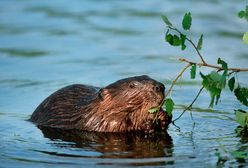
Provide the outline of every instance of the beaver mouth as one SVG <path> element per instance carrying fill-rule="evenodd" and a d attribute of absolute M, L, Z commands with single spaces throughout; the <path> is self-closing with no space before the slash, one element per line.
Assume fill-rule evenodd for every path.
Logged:
<path fill-rule="evenodd" d="M 154 112 L 150 114 L 151 118 L 150 117 L 150 122 L 148 121 L 145 125 L 145 133 L 152 134 L 150 133 L 165 131 L 167 130 L 170 123 L 171 123 L 172 117 L 173 116 L 169 116 L 165 110 L 163 109 L 161 105 L 151 108 L 155 110 Z"/>
<path fill-rule="evenodd" d="M 159 111 L 155 115 L 153 122 L 155 132 L 156 131 L 162 131 L 167 130 L 168 127 L 171 122 L 172 117 L 170 116 L 168 116 L 167 112 L 163 110 L 164 109 L 160 107 Z"/>

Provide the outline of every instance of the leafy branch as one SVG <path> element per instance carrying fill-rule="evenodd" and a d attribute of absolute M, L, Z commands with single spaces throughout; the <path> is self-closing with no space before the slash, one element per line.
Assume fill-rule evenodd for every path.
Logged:
<path fill-rule="evenodd" d="M 238 16 L 239 18 L 244 19 L 248 22 L 248 5 L 246 5 L 245 9 L 240 11 L 239 10 Z M 248 31 L 244 33 L 243 36 L 243 42 L 247 44 L 248 44 Z"/>
<path fill-rule="evenodd" d="M 190 34 L 190 30 L 192 23 L 191 13 L 189 12 L 184 15 L 182 22 L 182 27 L 184 32 L 173 26 L 173 25 L 165 15 L 162 16 L 162 18 L 167 27 L 167 30 L 165 36 L 165 41 L 171 45 L 177 47 L 181 47 L 181 50 L 185 50 L 187 47 L 187 42 L 193 47 L 201 61 L 202 62 L 196 62 L 190 61 L 184 58 L 180 58 L 179 61 L 188 63 L 181 71 L 173 81 L 168 91 L 165 96 L 166 97 L 171 94 L 173 88 L 178 80 L 189 67 L 191 67 L 190 72 L 191 79 L 194 79 L 196 76 L 196 68 L 204 66 L 215 70 L 206 75 L 200 72 L 200 76 L 202 79 L 202 87 L 190 105 L 186 107 L 180 116 L 173 121 L 174 122 L 180 118 L 186 111 L 191 109 L 193 105 L 198 98 L 203 89 L 206 89 L 210 94 L 211 99 L 209 107 L 213 107 L 214 104 L 218 104 L 221 94 L 222 90 L 226 87 L 226 83 L 228 83 L 228 86 L 231 92 L 233 92 L 236 97 L 240 102 L 246 106 L 248 106 L 248 88 L 242 87 L 237 81 L 235 85 L 236 77 L 238 72 L 247 72 L 248 68 L 229 68 L 226 62 L 220 58 L 217 59 L 217 65 L 208 64 L 205 60 L 203 56 L 200 51 L 202 49 L 203 41 L 203 34 L 201 34 L 198 40 L 198 44 L 194 43 L 192 39 L 188 37 Z M 243 13 L 238 15 L 243 17 L 248 18 L 248 7 L 246 7 L 246 10 L 242 12 Z"/>

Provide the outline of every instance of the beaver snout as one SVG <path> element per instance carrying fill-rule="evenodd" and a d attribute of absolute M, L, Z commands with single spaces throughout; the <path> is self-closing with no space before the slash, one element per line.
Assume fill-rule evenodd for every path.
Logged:
<path fill-rule="evenodd" d="M 162 83 L 158 82 L 157 82 L 155 86 L 153 88 L 154 91 L 159 92 L 157 93 L 164 92 L 165 91 L 165 87 Z"/>

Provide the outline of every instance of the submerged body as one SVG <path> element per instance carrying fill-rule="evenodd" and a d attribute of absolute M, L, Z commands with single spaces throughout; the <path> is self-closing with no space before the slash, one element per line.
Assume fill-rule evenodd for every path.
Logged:
<path fill-rule="evenodd" d="M 99 88 L 97 87 L 77 84 L 68 86 L 57 91 L 44 100 L 37 108 L 31 116 L 30 120 L 40 126 L 63 129 L 67 130 L 72 129 L 88 131 L 107 132 L 123 132 L 142 131 L 148 133 L 154 132 L 156 130 L 166 130 L 171 120 L 171 118 L 167 116 L 165 112 L 159 112 L 159 114 L 151 114 L 147 111 L 151 108 L 157 107 L 161 104 L 164 98 L 164 85 L 146 76 L 136 76 L 117 81 L 103 88 Z"/>

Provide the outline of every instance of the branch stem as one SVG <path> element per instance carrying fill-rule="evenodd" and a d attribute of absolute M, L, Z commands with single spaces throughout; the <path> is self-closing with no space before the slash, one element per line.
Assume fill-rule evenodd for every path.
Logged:
<path fill-rule="evenodd" d="M 194 64 L 199 66 L 203 66 L 207 67 L 214 68 L 221 71 L 222 69 L 223 71 L 223 68 L 219 66 L 213 65 L 206 63 L 199 63 L 193 62 L 183 58 L 179 58 L 179 61 L 184 62 L 185 62 L 191 65 Z M 248 68 L 228 68 L 229 71 L 238 72 L 244 71 L 248 71 Z"/>
<path fill-rule="evenodd" d="M 193 47 L 196 51 L 201 60 L 203 64 L 207 64 L 206 63 L 204 59 L 199 50 L 192 40 L 186 37 L 186 39 Z M 180 32 L 177 28 L 169 26 L 168 27 L 168 28 L 175 31 L 180 34 L 182 34 L 181 31 Z"/>
<path fill-rule="evenodd" d="M 187 69 L 187 68 L 191 66 L 190 62 L 189 64 L 186 65 L 181 71 L 178 75 L 173 81 L 168 91 L 165 95 L 165 98 L 169 95 L 172 90 L 172 89 L 176 83 L 177 81 Z"/>
<path fill-rule="evenodd" d="M 172 121 L 173 125 L 175 121 L 181 118 L 184 113 L 188 110 L 190 110 L 197 99 L 204 88 L 205 87 L 201 87 L 201 88 L 194 99 L 190 105 L 186 107 L 183 111 L 177 118 Z"/>

